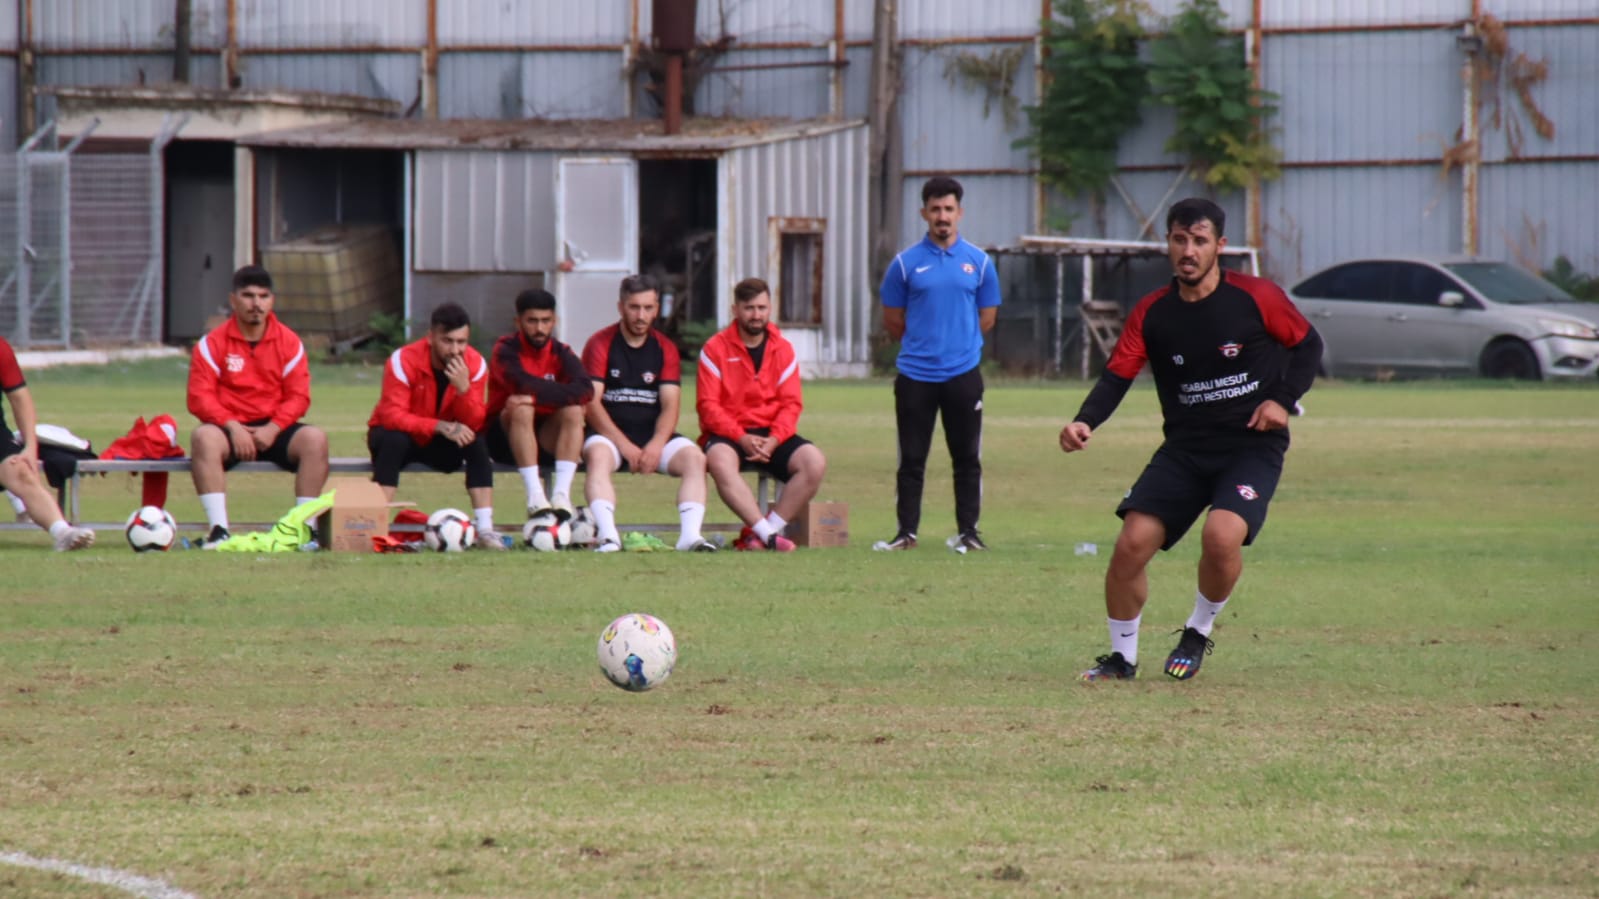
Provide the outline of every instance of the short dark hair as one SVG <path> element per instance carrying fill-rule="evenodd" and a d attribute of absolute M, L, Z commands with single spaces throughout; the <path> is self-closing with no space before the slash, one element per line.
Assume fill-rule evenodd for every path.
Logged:
<path fill-rule="evenodd" d="M 432 328 L 446 332 L 457 330 L 470 325 L 470 319 L 467 310 L 457 303 L 449 302 L 436 307 L 432 312 L 430 322 Z"/>
<path fill-rule="evenodd" d="M 635 274 L 624 277 L 621 282 L 619 298 L 624 300 L 633 295 L 651 291 L 660 293 L 660 286 L 658 281 L 654 276 L 647 274 Z"/>
<path fill-rule="evenodd" d="M 921 193 L 923 207 L 933 198 L 954 195 L 958 204 L 963 198 L 963 187 L 956 179 L 946 176 L 935 176 L 927 180 L 922 187 Z"/>
<path fill-rule="evenodd" d="M 1217 238 L 1224 236 L 1226 215 L 1219 205 L 1206 198 L 1193 197 L 1182 200 L 1172 205 L 1167 215 L 1166 224 L 1168 234 L 1176 224 L 1186 228 L 1192 226 L 1202 220 L 1209 220 L 1212 224 Z"/>
<path fill-rule="evenodd" d="M 522 291 L 516 298 L 515 303 L 516 314 L 518 317 L 530 310 L 545 310 L 554 311 L 556 307 L 556 299 L 553 294 L 541 288 L 533 288 Z"/>
<path fill-rule="evenodd" d="M 766 281 L 756 277 L 749 277 L 739 282 L 735 285 L 733 293 L 735 303 L 742 303 L 751 301 L 763 293 L 770 294 L 770 289 Z"/>
<path fill-rule="evenodd" d="M 250 264 L 237 269 L 232 276 L 232 291 L 237 292 L 247 287 L 260 287 L 269 291 L 273 290 L 272 278 L 269 272 L 259 265 Z"/>

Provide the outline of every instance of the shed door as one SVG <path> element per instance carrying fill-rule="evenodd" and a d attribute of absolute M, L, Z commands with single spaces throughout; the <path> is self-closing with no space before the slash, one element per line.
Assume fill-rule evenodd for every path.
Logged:
<path fill-rule="evenodd" d="M 637 269 L 638 225 L 637 163 L 631 158 L 602 157 L 577 157 L 559 159 L 556 188 L 556 259 L 572 262 L 571 271 L 556 270 L 553 289 L 558 301 L 558 337 L 580 353 L 588 337 L 617 319 L 618 290 L 621 279 Z"/>

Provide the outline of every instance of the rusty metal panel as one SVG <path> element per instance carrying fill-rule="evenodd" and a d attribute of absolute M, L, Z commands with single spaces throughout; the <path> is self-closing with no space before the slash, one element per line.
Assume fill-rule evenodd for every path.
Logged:
<path fill-rule="evenodd" d="M 1052 192 L 1046 199 L 1045 222 L 1051 233 L 1068 233 L 1073 236 L 1127 240 L 1162 240 L 1165 232 L 1165 213 L 1174 202 L 1192 196 L 1206 196 L 1218 203 L 1226 215 L 1225 231 L 1231 243 L 1238 244 L 1244 241 L 1246 205 L 1245 198 L 1237 193 L 1214 195 L 1208 187 L 1178 170 L 1121 172 L 1117 179 L 1122 189 L 1109 188 L 1103 205 L 1097 206 L 1085 198 L 1062 198 Z"/>
<path fill-rule="evenodd" d="M 398 101 L 403 108 L 410 106 L 417 96 L 420 62 L 419 55 L 405 53 L 377 54 L 278 54 L 246 56 L 241 60 L 239 71 L 245 87 L 264 90 L 294 90 L 356 95 Z"/>
<path fill-rule="evenodd" d="M 1009 36 L 1031 36 L 1037 33 L 1043 7 L 1035 0 L 1009 0 L 999 3 L 974 3 L 969 0 L 917 0 L 917 2 L 902 2 L 899 7 L 899 31 L 901 39 L 914 40 Z"/>
<path fill-rule="evenodd" d="M 1005 169 L 1026 170 L 1030 163 L 1027 151 L 1012 147 L 1013 141 L 1026 135 L 1027 121 L 1020 108 L 1034 102 L 1033 49 L 1030 45 L 983 45 L 907 49 L 903 88 L 900 98 L 904 143 L 904 163 L 907 170 L 958 169 Z M 987 93 L 983 86 L 945 72 L 957 54 L 974 54 L 982 58 L 1014 50 L 1022 50 L 1012 91 L 1016 103 L 1007 122 L 1005 103 Z"/>
<path fill-rule="evenodd" d="M 0 0 L 0 50 L 11 51 L 17 49 L 19 42 L 19 28 L 20 20 L 19 5 L 22 0 Z M 13 145 L 7 144 L 8 148 Z"/>
<path fill-rule="evenodd" d="M 1281 95 L 1276 122 L 1285 159 L 1291 162 L 1437 158 L 1452 144 L 1463 117 L 1462 56 L 1451 33 L 1445 30 L 1337 33 L 1269 36 L 1263 44 L 1265 86 Z"/>
<path fill-rule="evenodd" d="M 1270 28 L 1303 28 L 1424 24 L 1443 25 L 1460 21 L 1471 15 L 1471 0 L 1318 0 L 1314 2 L 1299 2 L 1295 0 L 1263 0 L 1262 17 L 1264 26 Z M 1242 20 L 1247 21 L 1248 12 L 1244 11 Z"/>
<path fill-rule="evenodd" d="M 1365 255 L 1404 253 L 1456 253 L 1462 245 L 1460 187 L 1458 173 L 1444 179 L 1436 166 L 1402 167 L 1319 168 L 1290 170 L 1263 189 L 1263 270 L 1287 286 L 1328 265 Z"/>
<path fill-rule="evenodd" d="M 554 209 L 554 154 L 522 152 L 446 151 L 421 151 L 417 153 L 414 221 L 415 267 L 420 271 L 526 272 L 552 270 L 555 264 Z"/>
<path fill-rule="evenodd" d="M 15 98 L 17 94 L 17 67 L 15 59 L 7 57 L 0 57 L 0 98 L 5 98 L 0 101 L 8 112 L 15 107 Z M 18 146 L 19 140 L 16 131 L 16 116 L 12 114 L 0 115 L 0 149 L 9 152 Z"/>
<path fill-rule="evenodd" d="M 1592 157 L 1591 165 L 1599 166 L 1599 101 L 1595 97 L 1595 85 L 1599 85 L 1599 24 L 1514 28 L 1509 35 L 1513 52 L 1548 64 L 1547 80 L 1529 90 L 1536 107 L 1554 128 L 1553 139 L 1545 139 L 1536 132 L 1532 112 L 1510 91 L 1500 97 L 1501 125 L 1495 129 L 1492 120 L 1492 96 L 1487 96 L 1483 119 L 1483 159 L 1493 161 L 1512 157 L 1511 129 L 1520 131 L 1520 157 L 1586 155 Z"/>
<path fill-rule="evenodd" d="M 871 305 L 870 275 L 866 270 L 866 130 L 863 125 L 811 136 L 769 142 L 728 152 L 724 168 L 732 208 L 720 227 L 734 231 L 722 245 L 730 251 L 733 282 L 752 273 L 778 284 L 779 272 L 771 265 L 771 220 L 775 218 L 819 219 L 826 222 L 823 243 L 823 322 L 818 328 L 818 363 L 862 364 L 868 361 Z"/>
<path fill-rule="evenodd" d="M 441 118 L 516 118 L 522 113 L 522 94 L 521 53 L 511 52 L 490 53 L 440 53 L 438 74 L 439 114 Z"/>
<path fill-rule="evenodd" d="M 442 46 L 489 46 L 502 47 L 522 45 L 549 46 L 615 46 L 620 49 L 629 39 L 632 17 L 632 0 L 610 0 L 598 3 L 574 3 L 561 0 L 451 0 L 438 4 L 438 34 Z M 641 16 L 646 16 L 650 0 L 638 0 Z"/>
<path fill-rule="evenodd" d="M 1483 166 L 1479 189 L 1479 253 L 1484 256 L 1509 259 L 1532 269 L 1548 268 L 1557 256 L 1565 256 L 1577 269 L 1591 275 L 1599 272 L 1599 242 L 1594 241 L 1592 199 L 1599 195 L 1599 161 L 1552 163 L 1512 163 Z"/>
<path fill-rule="evenodd" d="M 516 117 L 545 118 L 614 118 L 623 116 L 625 84 L 622 52 L 548 53 L 523 53 L 519 59 L 521 104 Z"/>
<path fill-rule="evenodd" d="M 330 47 L 419 49 L 426 44 L 426 0 L 342 0 L 338 3 L 328 3 L 323 0 L 238 0 L 238 33 L 240 45 L 247 51 L 252 48 L 292 49 Z M 173 5 L 163 0 L 166 7 Z"/>
<path fill-rule="evenodd" d="M 1220 0 L 1219 6 L 1224 16 L 1224 25 L 1231 29 L 1242 29 L 1247 27 L 1253 14 L 1253 0 Z M 1148 5 L 1158 19 L 1176 15 L 1187 4 L 1186 0 L 1150 0 Z M 1294 5 L 1295 0 L 1263 0 L 1263 18 L 1274 4 L 1283 4 Z M 1156 21 L 1145 23 L 1152 27 L 1159 27 L 1160 23 Z"/>
<path fill-rule="evenodd" d="M 829 58 L 825 51 L 813 49 L 731 52 L 721 59 L 728 66 L 784 66 L 780 68 L 714 71 L 700 83 L 696 95 L 696 114 L 713 116 L 811 118 L 827 115 L 829 111 L 831 68 L 826 66 L 792 67 L 797 63 L 826 62 Z"/>

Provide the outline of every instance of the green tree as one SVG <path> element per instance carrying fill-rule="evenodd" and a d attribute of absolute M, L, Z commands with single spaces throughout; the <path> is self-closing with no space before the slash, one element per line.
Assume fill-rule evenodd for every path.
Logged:
<path fill-rule="evenodd" d="M 1227 34 L 1218 0 L 1189 0 L 1169 22 L 1167 31 L 1151 43 L 1150 83 L 1155 101 L 1176 109 L 1176 130 L 1166 144 L 1166 149 L 1189 158 L 1201 172 L 1206 183 L 1223 190 L 1236 189 L 1279 176 L 1281 155 L 1262 123 L 1275 112 L 1277 95 L 1254 87 L 1241 38 Z"/>
<path fill-rule="evenodd" d="M 1055 0 L 1056 17 L 1044 22 L 1048 82 L 1038 105 L 1026 108 L 1031 134 L 1016 143 L 1029 149 L 1039 161 L 1041 179 L 1068 195 L 1092 195 L 1100 199 L 1117 168 L 1118 147 L 1123 136 L 1140 122 L 1140 107 L 1149 92 L 1148 68 L 1139 57 L 1139 46 L 1146 34 L 1139 17 L 1149 9 L 1139 0 Z"/>

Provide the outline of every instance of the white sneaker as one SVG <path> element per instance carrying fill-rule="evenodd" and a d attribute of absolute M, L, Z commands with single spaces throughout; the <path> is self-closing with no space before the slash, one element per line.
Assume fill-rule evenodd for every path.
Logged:
<path fill-rule="evenodd" d="M 507 549 L 504 539 L 497 531 L 490 529 L 488 530 L 478 530 L 475 544 L 477 548 L 496 551 L 503 551 Z"/>
<path fill-rule="evenodd" d="M 550 501 L 550 505 L 560 522 L 569 521 L 577 514 L 568 494 L 555 494 Z"/>
<path fill-rule="evenodd" d="M 70 527 L 54 539 L 54 548 L 56 552 L 73 551 L 87 548 L 93 545 L 96 535 L 92 529 L 77 527 Z"/>
<path fill-rule="evenodd" d="M 622 551 L 622 545 L 617 541 L 609 539 L 604 539 L 597 545 L 593 551 L 599 553 L 612 553 Z"/>

